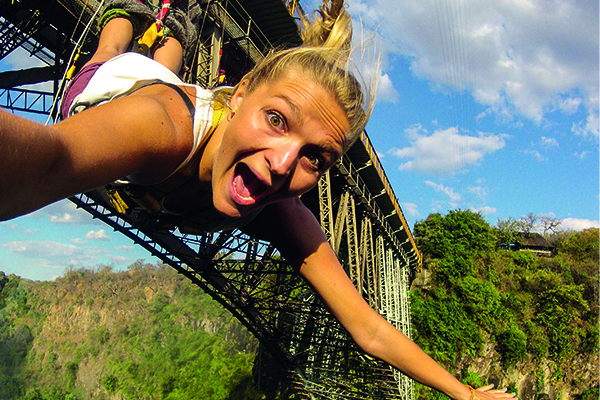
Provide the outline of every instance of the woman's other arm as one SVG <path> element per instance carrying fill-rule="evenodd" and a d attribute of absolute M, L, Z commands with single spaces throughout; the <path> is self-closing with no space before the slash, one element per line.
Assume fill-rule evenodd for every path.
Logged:
<path fill-rule="evenodd" d="M 56 201 L 106 184 L 132 174 L 140 181 L 155 182 L 164 178 L 184 159 L 191 147 L 191 121 L 180 97 L 168 92 L 172 90 L 163 86 L 146 88 L 132 95 L 83 112 L 52 126 L 47 127 L 0 110 L 0 206 L 0 219 L 4 220 L 28 213 Z"/>
<path fill-rule="evenodd" d="M 361 349 L 395 367 L 411 378 L 445 393 L 454 399 L 469 400 L 471 393 L 467 386 L 461 383 L 426 354 L 420 348 L 373 310 L 359 294 L 345 272 L 328 244 L 321 228 L 314 216 L 297 198 L 287 202 L 269 206 L 254 226 L 260 227 L 248 230 L 251 234 L 256 233 L 273 242 L 292 265 L 297 268 L 318 293 L 326 305 L 349 333 Z M 492 388 L 482 388 L 477 393 L 478 399 L 513 398 L 513 394 L 507 394 L 502 390 L 489 390 Z"/>

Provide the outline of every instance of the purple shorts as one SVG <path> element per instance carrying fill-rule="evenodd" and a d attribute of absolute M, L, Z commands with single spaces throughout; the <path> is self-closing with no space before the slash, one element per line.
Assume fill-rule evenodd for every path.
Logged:
<path fill-rule="evenodd" d="M 87 65 L 78 72 L 69 83 L 66 90 L 61 103 L 61 113 L 62 119 L 67 119 L 69 110 L 74 100 L 85 88 L 97 70 L 104 62 L 100 62 Z"/>

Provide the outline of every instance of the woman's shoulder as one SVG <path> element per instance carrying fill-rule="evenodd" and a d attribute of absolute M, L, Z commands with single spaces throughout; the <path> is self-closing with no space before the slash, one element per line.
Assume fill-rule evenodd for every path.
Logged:
<path fill-rule="evenodd" d="M 302 202 L 300 198 L 292 198 L 266 206 L 260 214 L 247 226 L 243 230 L 253 236 L 272 242 L 284 255 L 297 257 L 312 253 L 322 240 L 323 234 L 320 226 L 314 215 Z"/>

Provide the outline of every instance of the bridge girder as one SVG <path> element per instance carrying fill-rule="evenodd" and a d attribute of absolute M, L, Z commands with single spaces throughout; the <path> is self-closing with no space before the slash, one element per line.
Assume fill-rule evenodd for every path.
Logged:
<path fill-rule="evenodd" d="M 4 89 L 0 90 L 0 107 L 16 111 L 27 112 L 35 114 L 49 115 L 55 98 L 54 93 L 32 90 L 14 89 Z"/>
<path fill-rule="evenodd" d="M 287 371 L 299 393 L 311 398 L 328 399 L 412 399 L 412 382 L 398 372 L 362 353 L 307 285 L 273 247 L 235 231 L 194 235 L 158 228 L 152 217 L 138 211 L 122 215 L 112 210 L 97 193 L 93 192 L 71 198 L 77 205 L 114 228 L 187 277 L 218 301 L 246 326 Z M 303 201 L 318 217 L 329 241 L 358 289 L 372 307 L 410 337 L 410 313 L 407 293 L 410 273 L 420 265 L 420 257 L 392 190 L 365 133 L 351 149 L 321 181 L 316 189 L 303 196 Z M 199 0 L 207 16 L 202 26 L 193 68 L 186 74 L 186 81 L 213 88 L 221 68 L 227 69 L 229 83 L 234 83 L 272 45 L 256 24 L 261 18 L 236 10 L 225 9 L 221 2 Z M 42 113 L 49 113 L 45 101 L 51 94 L 12 88 L 0 93 L 0 101 L 7 96 L 6 108 Z M 284 17 L 274 12 L 267 16 L 267 20 L 281 18 L 283 30 L 288 29 Z M 265 0 L 265 4 L 281 5 L 281 10 L 288 12 L 280 0 Z M 239 8 L 246 2 L 232 0 Z"/>

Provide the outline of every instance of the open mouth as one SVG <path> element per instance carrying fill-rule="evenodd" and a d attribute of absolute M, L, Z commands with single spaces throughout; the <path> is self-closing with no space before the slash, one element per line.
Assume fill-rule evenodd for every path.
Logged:
<path fill-rule="evenodd" d="M 232 189 L 236 202 L 242 205 L 250 205 L 256 203 L 261 196 L 266 192 L 267 188 L 250 169 L 248 166 L 243 163 L 238 163 L 235 169 L 232 184 Z"/>

